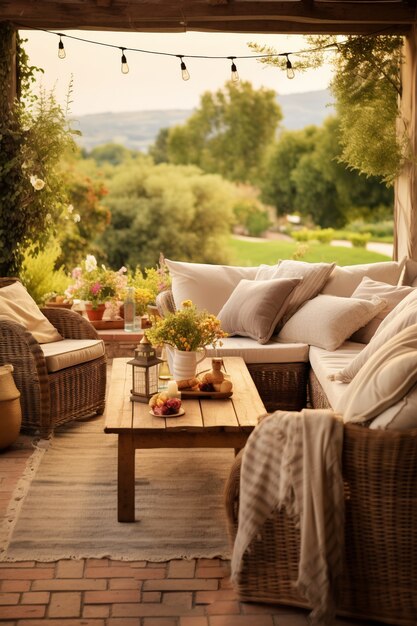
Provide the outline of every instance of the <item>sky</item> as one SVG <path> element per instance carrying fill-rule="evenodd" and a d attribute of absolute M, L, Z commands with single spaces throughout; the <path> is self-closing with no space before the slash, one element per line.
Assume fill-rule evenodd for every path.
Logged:
<path fill-rule="evenodd" d="M 218 91 L 230 77 L 230 61 L 226 59 L 184 59 L 191 77 L 187 82 L 181 79 L 179 58 L 125 51 L 130 71 L 125 76 L 121 72 L 121 50 L 74 40 L 67 37 L 63 38 L 66 54 L 66 59 L 58 59 L 58 37 L 48 32 L 22 30 L 21 35 L 28 40 L 25 46 L 32 64 L 46 70 L 41 80 L 47 90 L 55 89 L 58 102 L 64 106 L 71 76 L 73 80 L 71 115 L 82 115 L 91 113 L 171 109 L 191 109 L 197 106 L 204 91 Z M 227 57 L 256 54 L 246 46 L 251 41 L 272 46 L 280 52 L 295 52 L 307 48 L 302 36 L 189 32 L 185 33 L 140 33 L 81 31 L 64 31 L 69 35 L 122 47 L 186 55 L 190 54 Z M 280 95 L 325 89 L 331 78 L 330 66 L 301 73 L 297 72 L 294 79 L 288 80 L 285 71 L 263 65 L 253 59 L 236 59 L 240 80 L 249 80 L 255 88 L 265 87 L 273 89 Z"/>

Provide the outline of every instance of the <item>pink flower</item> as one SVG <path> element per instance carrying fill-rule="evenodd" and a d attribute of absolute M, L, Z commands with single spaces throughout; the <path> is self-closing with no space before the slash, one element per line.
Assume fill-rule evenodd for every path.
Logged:
<path fill-rule="evenodd" d="M 92 285 L 91 286 L 90 291 L 91 289 L 91 292 L 94 296 L 98 294 L 102 288 L 101 284 L 98 282 L 97 282 Z"/>
<path fill-rule="evenodd" d="M 73 279 L 77 279 L 81 277 L 82 275 L 82 268 L 78 266 L 72 270 L 72 274 L 71 274 Z"/>

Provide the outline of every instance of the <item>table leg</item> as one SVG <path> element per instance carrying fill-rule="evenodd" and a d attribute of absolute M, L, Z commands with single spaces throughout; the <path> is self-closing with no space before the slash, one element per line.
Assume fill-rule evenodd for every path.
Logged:
<path fill-rule="evenodd" d="M 135 448 L 133 444 L 133 439 L 131 433 L 119 433 L 118 440 L 118 522 L 135 522 Z"/>

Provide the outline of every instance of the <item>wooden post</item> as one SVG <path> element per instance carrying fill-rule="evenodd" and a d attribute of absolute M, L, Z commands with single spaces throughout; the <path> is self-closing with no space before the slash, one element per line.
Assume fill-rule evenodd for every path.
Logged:
<path fill-rule="evenodd" d="M 4 22 L 0 22 L 0 83 L 3 87 L 0 91 L 0 124 L 7 118 L 13 107 L 16 98 L 18 94 L 17 67 L 17 31 L 11 24 Z"/>
<path fill-rule="evenodd" d="M 394 259 L 400 259 L 406 256 L 417 261 L 417 30 L 414 26 L 410 33 L 405 39 L 403 50 L 402 79 L 402 95 L 400 101 L 400 116 L 398 120 L 397 131 L 400 139 L 405 136 L 409 143 L 410 157 L 398 178 L 395 185 L 395 196 L 394 219 L 395 226 L 394 239 Z"/>

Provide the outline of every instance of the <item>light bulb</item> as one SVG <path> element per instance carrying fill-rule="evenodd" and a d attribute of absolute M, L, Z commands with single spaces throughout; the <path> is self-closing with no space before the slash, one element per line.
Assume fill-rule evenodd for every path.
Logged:
<path fill-rule="evenodd" d="M 231 58 L 232 62 L 231 67 L 231 80 L 234 82 L 239 82 L 239 76 L 236 65 L 234 62 L 234 58 L 232 56 Z"/>
<path fill-rule="evenodd" d="M 288 79 L 292 79 L 295 77 L 295 73 L 288 55 L 287 54 L 286 71 L 287 77 Z"/>
<path fill-rule="evenodd" d="M 58 46 L 58 56 L 60 59 L 64 59 L 66 58 L 66 54 L 63 42 L 62 41 L 61 37 L 60 35 L 60 40 Z"/>
<path fill-rule="evenodd" d="M 185 82 L 186 81 L 190 79 L 190 75 L 184 62 L 182 57 L 180 57 L 181 61 L 181 72 L 182 78 Z"/>
<path fill-rule="evenodd" d="M 121 64 L 121 70 L 122 74 L 128 74 L 129 72 L 129 68 L 126 57 L 124 53 L 124 49 L 122 49 Z"/>

